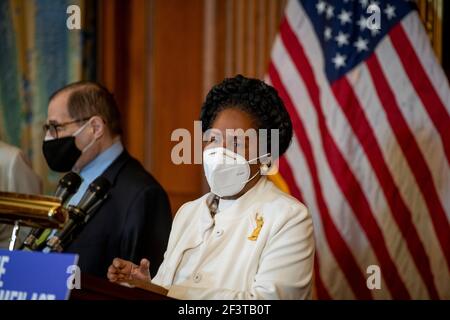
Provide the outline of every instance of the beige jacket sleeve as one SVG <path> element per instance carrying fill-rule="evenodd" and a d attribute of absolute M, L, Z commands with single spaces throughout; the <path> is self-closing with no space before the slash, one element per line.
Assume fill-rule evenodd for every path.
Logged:
<path fill-rule="evenodd" d="M 13 192 L 32 194 L 40 194 L 42 191 L 42 185 L 41 180 L 37 174 L 32 169 L 28 161 L 19 149 L 0 142 L 0 191 Z M 0 248 L 7 248 L 8 246 L 12 230 L 12 226 L 8 225 L 0 224 Z M 18 245 L 21 243 L 29 232 L 29 228 L 20 228 Z"/>

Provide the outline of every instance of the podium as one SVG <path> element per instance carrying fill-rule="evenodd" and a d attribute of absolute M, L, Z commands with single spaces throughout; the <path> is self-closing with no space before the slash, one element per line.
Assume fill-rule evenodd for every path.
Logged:
<path fill-rule="evenodd" d="M 159 287 L 149 284 L 145 290 L 140 288 L 130 288 L 118 284 L 112 283 L 106 279 L 103 279 L 86 274 L 81 274 L 81 289 L 72 289 L 69 300 L 174 300 L 171 298 L 166 296 L 162 290 Z"/>
<path fill-rule="evenodd" d="M 4 192 L 0 192 L 0 223 L 13 224 L 13 225 L 18 222 L 22 225 L 34 228 L 62 228 L 68 218 L 68 213 L 62 206 L 61 199 L 55 197 Z"/>
<path fill-rule="evenodd" d="M 20 226 L 27 226 L 35 228 L 46 228 L 61 229 L 68 219 L 68 214 L 65 208 L 62 206 L 61 199 L 53 197 L 4 192 L 0 192 L 0 223 L 6 223 L 14 225 L 13 234 L 11 238 L 9 254 L 14 254 L 13 250 L 17 232 Z M 142 282 L 136 283 L 136 287 L 128 287 L 110 282 L 106 279 L 98 278 L 88 274 L 81 274 L 81 289 L 72 289 L 70 293 L 70 300 L 174 300 L 166 296 L 167 291 L 165 289 L 147 282 Z M 11 278 L 11 287 L 16 290 L 17 281 Z M 8 261 L 10 260 L 19 263 L 21 257 L 10 258 L 8 255 Z M 18 268 L 13 268 L 11 272 L 8 268 L 8 275 L 16 273 Z M 5 269 L 0 264 L 0 272 L 5 273 Z M 61 275 L 65 276 L 65 266 Z M 68 290 L 64 281 L 64 287 L 66 291 Z M 12 265 L 11 261 L 8 265 Z"/>
<path fill-rule="evenodd" d="M 14 249 L 18 231 L 21 226 L 26 226 L 34 228 L 44 228 L 61 229 L 68 219 L 68 214 L 65 208 L 62 206 L 61 199 L 54 197 L 5 192 L 0 192 L 0 223 L 12 224 L 14 226 L 9 247 L 11 251 Z"/>

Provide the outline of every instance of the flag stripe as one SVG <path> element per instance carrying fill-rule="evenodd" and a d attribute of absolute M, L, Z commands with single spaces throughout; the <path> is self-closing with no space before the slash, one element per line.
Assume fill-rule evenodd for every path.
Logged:
<path fill-rule="evenodd" d="M 277 71 L 272 63 L 269 64 L 269 75 L 274 86 L 277 90 L 285 104 L 293 122 L 295 133 L 304 153 L 313 183 L 314 187 L 317 205 L 318 205 L 327 241 L 334 256 L 350 285 L 357 299 L 372 299 L 372 295 L 365 285 L 365 279 L 353 255 L 334 224 L 332 220 L 323 196 L 318 176 L 317 169 L 313 154 L 312 149 L 301 120 L 296 113 L 295 108 L 281 81 Z"/>
<path fill-rule="evenodd" d="M 438 298 L 431 273 L 429 261 L 412 220 L 410 211 L 406 205 L 400 192 L 397 187 L 385 161 L 377 141 L 369 123 L 351 86 L 346 77 L 344 77 L 332 84 L 332 89 L 354 132 L 358 138 L 372 166 L 381 186 L 394 218 L 402 234 L 406 241 L 411 254 L 422 277 L 427 284 L 431 298 Z M 381 233 L 373 240 L 378 242 L 377 238 L 384 242 Z M 399 273 L 396 268 L 391 271 Z M 384 247 L 379 249 L 384 251 Z M 386 249 L 386 253 L 381 254 L 388 254 Z"/>
<path fill-rule="evenodd" d="M 291 166 L 290 165 L 286 160 L 284 156 L 282 156 L 279 160 L 279 169 L 280 173 L 283 177 L 289 188 L 291 195 L 292 195 L 296 198 L 303 203 L 305 203 L 304 199 L 299 187 L 295 181 L 294 178 Z"/>
<path fill-rule="evenodd" d="M 430 171 L 416 141 L 399 108 L 393 92 L 388 83 L 382 70 L 377 56 L 375 54 L 367 60 L 367 65 L 371 74 L 373 82 L 392 129 L 404 154 L 419 187 L 427 204 L 430 214 L 433 218 L 435 210 L 434 205 L 439 206 L 441 211 L 443 211 Z M 412 252 L 417 265 L 426 284 L 431 298 L 437 299 L 437 291 L 434 282 L 429 261 L 422 243 L 419 238 L 415 229 L 409 229 L 409 224 L 413 224 L 411 220 L 406 220 L 405 229 L 415 233 L 411 237 L 412 243 L 408 242 L 408 245 L 416 247 Z M 450 229 L 445 230 L 446 220 L 445 216 L 442 224 L 443 232 L 450 236 Z"/>
<path fill-rule="evenodd" d="M 307 19 L 301 19 L 302 15 L 301 8 L 291 6 L 297 2 L 291 1 L 287 14 L 291 26 L 296 26 L 295 33 L 297 40 L 308 44 L 303 49 L 313 68 L 317 83 L 320 83 L 320 98 L 323 105 L 323 109 L 329 130 L 351 170 L 356 176 L 371 205 L 372 211 L 376 214 L 377 222 L 383 229 L 385 240 L 389 245 L 391 256 L 397 258 L 396 248 L 402 247 L 399 268 L 408 265 L 406 272 L 401 274 L 404 279 L 408 281 L 408 290 L 416 290 L 416 286 L 422 286 L 421 292 L 426 293 L 426 289 L 422 282 L 409 281 L 408 275 L 417 271 L 398 230 L 395 223 L 391 217 L 387 204 L 381 192 L 376 178 L 364 153 L 339 107 L 323 74 L 323 61 L 320 53 L 320 47 L 316 37 Z M 295 73 L 296 68 L 287 54 L 276 53 L 279 46 L 276 39 L 272 60 L 279 61 L 278 67 L 292 96 L 298 112 L 306 126 L 317 157 L 320 170 L 321 182 L 327 189 L 325 196 L 327 201 L 330 205 L 330 211 L 334 221 L 356 258 L 361 269 L 365 270 L 369 265 L 380 265 L 364 232 L 361 227 L 329 168 L 317 126 L 317 117 L 309 95 L 306 91 L 304 81 Z M 346 284 L 342 283 L 337 287 L 336 280 L 324 274 L 323 275 L 329 288 L 333 288 L 334 297 L 347 299 L 343 292 L 347 293 L 348 289 Z M 384 278 L 382 277 L 382 290 L 371 290 L 373 297 L 377 299 L 392 299 Z M 336 263 L 325 258 L 327 269 L 322 272 L 333 272 L 327 266 Z M 322 250 L 323 244 L 318 246 L 318 251 Z"/>
<path fill-rule="evenodd" d="M 377 56 L 383 72 L 391 88 L 403 117 L 415 138 L 420 151 L 424 158 L 428 167 L 431 171 L 432 178 L 440 200 L 448 217 L 450 218 L 450 199 L 448 196 L 448 191 L 450 187 L 450 166 L 446 159 L 445 152 L 439 134 L 434 125 L 408 76 L 404 71 L 403 66 L 390 38 L 386 37 L 377 50 Z M 383 56 L 389 56 L 389 59 L 384 59 Z M 425 199 L 421 199 L 425 207 Z"/>
<path fill-rule="evenodd" d="M 316 247 L 315 253 L 318 257 L 320 261 L 327 261 L 320 265 L 319 272 L 326 288 L 331 297 L 336 296 L 342 299 L 355 299 L 355 296 L 343 272 L 336 260 L 327 242 L 327 238 L 324 232 L 323 223 L 321 219 L 314 191 L 314 187 L 304 154 L 296 136 L 294 134 L 292 142 L 285 156 L 288 162 L 295 165 L 294 177 L 297 185 L 301 185 L 302 194 L 305 198 L 306 204 L 313 218 Z M 326 203 L 334 203 L 338 200 L 334 197 L 342 195 L 337 192 L 338 187 L 333 184 L 332 176 L 325 163 L 325 159 L 314 151 L 316 162 L 316 167 L 323 168 L 318 172 L 322 183 L 328 186 L 326 195 L 324 194 Z M 278 70 L 283 70 L 284 66 L 275 64 L 280 61 L 287 62 L 289 58 L 283 59 L 286 51 L 277 49 L 274 53 L 272 60 Z M 279 75 L 284 77 L 280 80 L 285 84 L 285 90 L 292 93 L 292 83 L 290 77 L 296 76 L 296 73 L 284 73 Z M 363 234 L 358 232 L 357 234 L 357 248 L 349 248 L 353 251 L 359 247 L 367 248 L 369 245 L 367 240 Z M 305 97 L 305 91 L 303 86 L 296 94 L 291 96 L 292 101 L 297 105 L 297 99 L 301 97 Z M 338 230 L 342 230 L 342 226 L 338 225 L 338 223 L 332 215 L 334 211 L 330 210 L 331 218 Z M 301 119 L 310 118 L 299 109 L 297 112 Z M 310 127 L 312 123 L 303 122 L 308 133 L 312 132 Z M 349 213 L 350 208 L 343 203 L 340 208 Z M 350 244 L 356 244 L 350 240 L 356 238 L 351 237 L 343 240 Z M 308 134 L 309 140 L 313 146 L 314 139 Z M 281 41 L 277 41 L 277 47 L 282 49 Z M 304 109 L 311 109 L 306 103 Z M 371 291 L 374 295 L 378 295 L 378 292 Z M 354 227 L 357 221 L 351 221 Z M 381 290 L 384 294 L 388 292 L 387 290 Z M 361 266 L 361 261 L 356 262 Z M 300 81 L 298 74 L 296 79 Z M 373 256 L 372 261 L 377 259 Z M 350 236 L 347 232 L 346 237 Z M 327 182 L 329 178 L 331 181 Z"/>
<path fill-rule="evenodd" d="M 315 254 L 323 263 L 319 266 L 315 265 L 319 272 L 320 277 L 331 298 L 334 295 L 342 299 L 355 299 L 355 296 L 343 272 L 336 260 L 327 242 L 319 212 L 314 191 L 314 187 L 304 154 L 299 144 L 296 136 L 294 135 L 291 143 L 284 157 L 291 166 L 294 180 L 293 183 L 300 188 L 304 200 L 312 217 L 314 225 L 314 235 L 316 246 L 316 250 Z M 307 95 L 304 86 L 300 84 L 301 81 L 296 72 L 286 72 L 286 70 L 295 71 L 278 35 L 275 41 L 272 53 L 272 59 L 276 69 L 285 71 L 279 76 L 283 76 L 283 82 L 287 85 L 286 90 L 293 94 L 291 98 L 296 105 L 300 106 L 304 112 L 298 109 L 298 113 L 302 119 L 313 117 L 314 111 L 310 106 L 309 99 L 305 100 L 302 98 Z M 330 170 L 320 170 L 322 182 L 327 185 L 333 185 L 325 195 L 329 198 L 324 201 L 335 203 L 337 201 L 341 204 L 338 211 L 334 206 L 335 211 L 351 214 L 350 209 L 337 191 L 337 186 L 334 186 Z M 325 165 L 324 169 L 327 169 L 325 157 L 320 152 L 316 158 L 316 166 L 320 168 Z M 367 248 L 368 244 L 367 240 L 363 234 L 358 233 L 358 247 L 362 247 Z M 315 121 L 305 123 L 307 131 L 312 132 Z M 309 138 L 312 145 L 317 144 L 314 139 L 319 134 L 313 133 Z M 364 250 L 369 254 L 371 262 L 375 260 L 370 251 Z M 265 82 L 272 85 L 270 78 L 266 75 Z M 299 97 L 305 102 L 299 105 L 297 100 Z M 357 227 L 357 222 L 352 219 L 352 225 Z M 335 220 L 333 220 L 338 230 L 343 228 L 337 225 Z M 388 293 L 388 290 L 378 290 L 383 293 Z M 348 243 L 352 243 L 349 238 L 344 240 Z M 371 292 L 378 296 L 379 292 Z M 292 86 L 296 88 L 292 92 Z M 338 218 L 337 222 L 343 221 Z M 361 256 L 356 253 L 355 257 Z M 387 287 L 382 284 L 383 288 Z M 298 85 L 294 78 L 298 81 Z M 320 147 L 317 151 L 321 151 Z"/>
<path fill-rule="evenodd" d="M 393 47 L 395 48 L 402 63 L 404 71 L 407 73 L 423 104 L 440 135 L 448 161 L 450 161 L 450 118 L 445 108 L 429 80 L 418 59 L 416 54 L 409 41 L 400 23 L 391 32 L 390 36 L 392 40 Z M 433 183 L 432 176 L 427 171 L 415 173 L 421 175 L 420 179 L 418 183 L 424 193 L 426 203 L 430 213 L 437 236 L 446 259 L 448 270 L 450 270 L 450 226 L 444 209 L 440 201 Z M 421 160 L 413 159 L 416 163 Z"/>
<path fill-rule="evenodd" d="M 393 45 L 396 50 L 404 68 L 404 70 L 408 75 L 418 95 L 421 100 L 441 138 L 447 160 L 450 164 L 450 116 L 441 100 L 435 90 L 421 64 L 414 49 L 411 44 L 401 24 L 397 24 L 391 31 L 390 36 Z M 447 248 L 450 248 L 450 243 L 447 243 Z"/>
<path fill-rule="evenodd" d="M 280 174 L 285 178 L 291 192 L 291 194 L 304 204 L 303 196 L 300 188 L 297 184 L 294 179 L 293 173 L 291 168 L 284 155 L 279 160 L 279 166 Z M 330 296 L 325 286 L 320 274 L 319 263 L 319 259 L 317 254 L 315 254 L 314 261 L 314 276 L 318 299 L 325 300 L 331 300 Z"/>
<path fill-rule="evenodd" d="M 338 229 L 343 231 L 343 235 L 362 269 L 366 269 L 368 265 L 379 264 L 370 244 L 367 240 L 365 233 L 361 228 L 338 185 L 336 184 L 331 172 L 328 172 L 329 165 L 324 162 L 326 150 L 322 149 L 323 145 L 320 139 L 320 133 L 317 128 L 316 112 L 307 110 L 315 108 L 309 103 L 310 99 L 309 95 L 303 87 L 306 85 L 302 79 L 302 89 L 292 76 L 286 76 L 289 90 L 296 99 L 294 101 L 304 122 L 308 124 L 308 131 L 314 144 L 314 149 L 322 156 L 317 158 L 322 162 L 320 166 L 322 172 L 321 177 L 323 185 L 327 187 L 326 197 L 333 206 L 329 208 Z M 355 166 L 350 169 L 357 174 L 364 174 L 359 176 L 365 184 L 364 193 L 377 188 L 377 184 L 367 184 L 372 178 L 372 174 L 365 156 L 356 139 L 353 135 L 333 96 L 328 83 L 324 77 L 322 56 L 318 53 L 320 48 L 314 33 L 307 19 L 301 19 L 302 15 L 301 8 L 296 6 L 297 1 L 291 1 L 287 13 L 291 25 L 296 27 L 296 36 L 298 40 L 308 44 L 303 49 L 312 65 L 318 82 L 322 85 L 320 89 L 320 98 L 323 104 L 327 106 L 324 110 L 330 128 L 328 129 L 333 136 L 336 142 L 342 144 L 338 148 L 343 147 L 341 154 L 350 157 L 344 160 Z M 340 287 L 336 287 L 336 282 L 333 278 L 324 276 L 329 287 L 333 286 L 336 297 L 343 297 L 342 292 L 346 292 L 346 285 L 341 282 Z M 391 299 L 387 284 L 382 284 L 382 290 L 372 290 L 373 298 Z M 292 74 L 296 68 L 292 63 L 281 62 L 279 70 L 283 70 L 283 74 Z M 285 57 L 278 55 L 280 61 L 291 60 L 289 56 Z M 325 260 L 327 265 L 335 262 Z M 364 163 L 358 164 L 357 157 Z M 378 207 L 383 207 L 383 200 Z M 381 282 L 385 282 L 384 276 Z"/>
<path fill-rule="evenodd" d="M 382 106 L 367 66 L 364 62 L 353 70 L 347 76 L 363 111 L 372 129 L 382 153 L 384 160 L 393 179 L 411 215 L 411 218 L 420 240 L 426 249 L 435 249 L 439 244 L 437 238 L 433 237 L 430 244 L 429 237 L 430 233 L 434 235 L 432 223 L 427 214 L 427 209 L 424 203 L 423 197 L 416 183 L 413 175 L 400 147 Z M 365 155 L 362 146 L 358 143 L 356 152 L 343 153 L 362 186 L 373 211 L 375 218 L 383 233 L 388 250 L 411 296 L 417 299 L 429 299 L 430 295 L 414 260 L 413 253 L 409 249 L 408 244 L 394 216 L 378 179 L 368 159 L 359 154 Z M 348 146 L 356 137 L 347 121 L 349 138 L 340 136 L 339 142 L 341 150 L 348 150 Z M 434 264 L 436 261 L 427 256 Z M 443 254 L 439 256 L 443 260 Z"/>
<path fill-rule="evenodd" d="M 314 265 L 315 285 L 317 294 L 317 298 L 321 300 L 331 300 L 331 297 L 326 288 L 324 284 L 320 275 L 320 271 L 319 258 L 317 254 L 316 254 L 314 258 Z"/>
<path fill-rule="evenodd" d="M 290 0 L 287 7 L 272 53 L 269 75 L 290 113 L 294 129 L 293 141 L 284 158 L 285 166 L 279 171 L 300 194 L 311 211 L 316 232 L 315 285 L 318 298 L 359 299 L 366 294 L 372 299 L 427 299 L 448 298 L 450 285 L 450 199 L 447 194 L 450 186 L 450 87 L 441 67 L 435 57 L 419 17 L 413 6 L 406 2 L 382 1 L 381 21 L 384 27 L 376 32 L 360 24 L 368 21 L 364 3 L 332 2 L 325 0 Z M 364 270 L 371 265 L 380 265 L 382 290 L 368 290 L 369 282 L 365 283 Z"/>
<path fill-rule="evenodd" d="M 322 146 L 316 113 L 305 85 L 282 42 L 281 37 L 277 37 L 272 55 L 272 60 L 277 70 L 283 70 L 279 74 L 286 90 L 289 94 L 297 115 L 301 119 L 315 156 L 319 179 L 321 184 L 326 190 L 323 195 L 325 201 L 328 206 L 331 218 L 338 230 L 342 230 L 341 236 L 353 254 L 360 269 L 364 272 L 368 265 L 379 265 L 378 261 L 365 234 L 361 228 L 345 198 L 336 182 L 325 155 L 325 151 Z M 287 154 L 287 158 L 291 164 L 295 164 L 295 177 L 297 182 L 303 185 L 306 177 L 306 186 L 302 189 L 312 212 L 318 241 L 317 245 L 320 249 L 321 261 L 326 261 L 321 268 L 321 276 L 326 282 L 329 292 L 334 296 L 346 299 L 354 299 L 355 297 L 343 273 L 334 259 L 325 237 L 319 214 L 313 214 L 319 212 L 314 197 L 313 188 L 309 172 L 304 163 L 304 157 L 295 135 Z M 386 299 L 391 297 L 382 277 L 382 290 L 371 290 L 373 297 Z M 332 94 L 329 89 L 324 99 L 332 98 Z"/>
<path fill-rule="evenodd" d="M 281 23 L 280 35 L 293 61 L 306 84 L 318 116 L 319 125 L 326 156 L 337 182 L 353 210 L 354 213 L 365 232 L 372 246 L 386 277 L 386 281 L 394 299 L 409 299 L 410 296 L 404 284 L 392 259 L 389 254 L 381 231 L 373 216 L 371 209 L 365 196 L 359 184 L 335 143 L 327 128 L 325 119 L 319 99 L 320 95 L 313 71 L 312 70 L 301 46 L 286 19 Z M 336 96 L 341 104 L 347 102 L 342 100 L 342 92 L 352 94 L 351 88 L 344 77 L 336 82 L 344 85 L 333 85 L 333 89 Z M 344 91 L 336 93 L 335 89 L 343 89 Z"/>
<path fill-rule="evenodd" d="M 405 31 L 407 30 L 406 35 L 415 51 L 420 62 L 429 79 L 439 96 L 441 101 L 444 103 L 448 112 L 450 112 L 450 93 L 449 80 L 445 74 L 443 69 L 440 64 L 435 55 L 428 36 L 425 29 L 422 24 L 418 12 L 415 11 L 404 18 L 401 22 Z"/>
<path fill-rule="evenodd" d="M 414 136 L 423 157 L 431 173 L 433 181 L 427 180 L 417 183 L 415 174 L 423 175 L 416 169 L 412 170 L 399 146 L 392 148 L 392 142 L 396 140 L 394 133 L 383 146 L 390 155 L 401 153 L 397 156 L 391 157 L 389 164 L 396 178 L 397 184 L 401 185 L 402 191 L 407 197 L 409 206 L 414 215 L 413 219 L 430 260 L 437 288 L 441 298 L 450 297 L 450 281 L 439 281 L 444 275 L 449 278 L 448 266 L 446 258 L 434 227 L 426 200 L 420 188 L 430 183 L 434 183 L 440 202 L 443 206 L 448 220 L 450 212 L 450 197 L 448 197 L 450 185 L 450 172 L 439 135 L 415 91 L 404 70 L 399 58 L 393 47 L 390 39 L 386 37 L 378 56 L 380 65 L 395 97 L 398 106 L 409 128 Z M 386 116 L 381 126 L 388 124 L 389 130 L 393 130 Z M 391 59 L 382 59 L 386 54 Z M 373 85 L 370 90 L 377 92 Z M 378 108 L 383 108 L 378 100 Z M 423 298 L 420 294 L 418 298 Z M 403 161 L 398 162 L 399 158 Z"/>

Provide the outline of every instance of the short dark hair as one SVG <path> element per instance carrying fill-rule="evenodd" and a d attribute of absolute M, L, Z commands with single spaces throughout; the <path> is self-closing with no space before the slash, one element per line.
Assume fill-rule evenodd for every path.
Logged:
<path fill-rule="evenodd" d="M 98 83 L 89 81 L 81 81 L 66 85 L 52 94 L 49 100 L 50 101 L 59 94 L 65 92 L 69 92 L 68 103 L 68 111 L 70 116 L 74 119 L 83 119 L 95 116 L 100 116 L 105 122 L 112 135 L 118 135 L 122 134 L 122 129 L 120 121 L 120 113 L 115 99 L 112 93 L 110 93 L 108 89 Z"/>
<path fill-rule="evenodd" d="M 247 78 L 241 75 L 238 75 L 232 78 L 226 78 L 220 83 L 216 85 L 210 90 L 202 107 L 200 117 L 203 132 L 211 128 L 213 122 L 221 111 L 228 108 L 236 108 L 248 113 L 253 117 L 257 124 L 259 129 L 268 129 L 268 150 L 271 150 L 271 140 L 270 129 L 279 129 L 279 156 L 283 155 L 288 148 L 292 139 L 293 132 L 292 125 L 289 114 L 284 105 L 275 88 L 257 79 Z"/>

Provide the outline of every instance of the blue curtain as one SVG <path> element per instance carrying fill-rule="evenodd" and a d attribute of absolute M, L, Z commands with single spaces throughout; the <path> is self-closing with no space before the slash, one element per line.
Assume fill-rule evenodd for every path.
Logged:
<path fill-rule="evenodd" d="M 75 81 L 93 79 L 95 75 L 95 20 L 96 6 L 95 1 L 85 0 L 0 0 L 0 139 L 6 142 L 20 147 L 29 157 L 32 162 L 34 170 L 43 177 L 45 188 L 48 193 L 52 192 L 55 184 L 60 177 L 56 174 L 49 172 L 41 151 L 41 147 L 43 135 L 41 129 L 46 117 L 48 98 L 53 92 L 64 85 Z M 81 10 L 81 30 L 69 30 L 65 24 L 69 15 L 66 8 L 70 5 L 78 5 Z"/>

